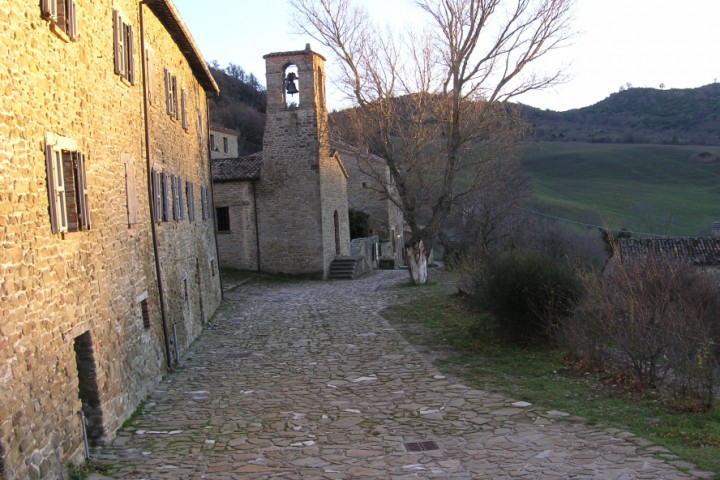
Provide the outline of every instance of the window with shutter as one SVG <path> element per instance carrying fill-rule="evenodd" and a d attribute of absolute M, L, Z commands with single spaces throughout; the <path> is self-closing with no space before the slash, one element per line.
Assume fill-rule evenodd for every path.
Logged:
<path fill-rule="evenodd" d="M 41 8 L 43 17 L 50 22 L 53 28 L 65 34 L 72 40 L 77 40 L 77 21 L 75 0 L 41 0 Z"/>
<path fill-rule="evenodd" d="M 86 158 L 84 154 L 78 151 L 77 144 L 74 140 L 47 132 L 45 150 L 50 221 L 52 233 L 60 233 L 87 230 L 91 228 L 86 168 Z"/>
<path fill-rule="evenodd" d="M 191 223 L 195 220 L 194 197 L 194 185 L 189 180 L 186 184 L 187 199 L 188 213 L 188 218 Z"/>
<path fill-rule="evenodd" d="M 178 102 L 177 80 L 176 76 L 171 73 L 166 67 L 164 71 L 165 79 L 166 107 L 166 111 L 168 115 L 175 119 L 179 119 Z"/>
<path fill-rule="evenodd" d="M 154 168 L 151 171 L 151 182 L 153 190 L 153 200 L 154 198 L 153 207 L 154 221 L 158 223 L 162 222 L 163 218 L 163 203 L 162 196 L 163 190 L 161 182 L 162 178 L 160 173 Z"/>
<path fill-rule="evenodd" d="M 166 173 L 162 172 L 160 174 L 162 210 L 162 222 L 168 222 L 170 214 L 169 208 L 168 195 L 168 178 Z"/>
<path fill-rule="evenodd" d="M 134 44 L 134 34 L 133 27 L 126 21 L 118 10 L 113 10 L 113 27 L 114 49 L 114 57 L 115 73 L 132 84 L 134 85 L 136 81 L 135 77 Z"/>

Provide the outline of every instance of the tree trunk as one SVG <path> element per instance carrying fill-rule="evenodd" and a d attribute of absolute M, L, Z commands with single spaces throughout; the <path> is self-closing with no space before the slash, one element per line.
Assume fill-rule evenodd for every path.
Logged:
<path fill-rule="evenodd" d="M 428 277 L 428 258 L 423 241 L 419 240 L 420 241 L 414 241 L 406 245 L 405 254 L 409 273 L 414 284 L 418 285 L 427 283 Z"/>

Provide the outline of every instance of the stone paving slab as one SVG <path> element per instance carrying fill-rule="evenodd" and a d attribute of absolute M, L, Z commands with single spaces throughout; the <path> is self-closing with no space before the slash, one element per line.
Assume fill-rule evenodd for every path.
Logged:
<path fill-rule="evenodd" d="M 112 465 L 111 479 L 339 479 L 362 478 L 387 479 L 603 479 L 612 480 L 713 478 L 689 465 L 671 465 L 672 454 L 661 460 L 647 450 L 646 441 L 626 432 L 596 430 L 576 421 L 569 421 L 563 412 L 555 412 L 458 384 L 445 377 L 400 336 L 377 312 L 395 302 L 406 301 L 411 289 L 393 288 L 407 279 L 405 271 L 381 271 L 359 280 L 338 282 L 311 281 L 265 285 L 248 284 L 229 289 L 214 321 L 190 350 L 180 369 L 162 381 L 131 428 L 120 431 L 114 442 L 97 454 L 97 458 Z M 408 451 L 408 442 L 435 442 L 418 445 L 420 451 Z"/>

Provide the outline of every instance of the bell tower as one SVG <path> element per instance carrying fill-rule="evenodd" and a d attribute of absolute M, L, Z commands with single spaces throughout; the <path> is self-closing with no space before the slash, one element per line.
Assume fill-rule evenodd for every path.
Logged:
<path fill-rule="evenodd" d="M 349 255 L 350 248 L 347 191 L 347 173 L 337 152 L 331 149 L 328 128 L 328 116 L 325 98 L 325 59 L 307 45 L 305 50 L 273 53 L 264 56 L 266 64 L 267 104 L 261 178 L 257 185 L 257 199 L 260 258 L 260 267 L 262 271 L 298 274 L 317 274 L 326 279 L 332 258 Z"/>

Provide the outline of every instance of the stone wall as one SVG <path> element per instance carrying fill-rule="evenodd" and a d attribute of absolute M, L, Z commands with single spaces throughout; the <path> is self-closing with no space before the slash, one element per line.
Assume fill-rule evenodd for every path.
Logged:
<path fill-rule="evenodd" d="M 81 460 L 83 449 L 79 412 L 97 398 L 98 405 L 96 442 L 106 442 L 161 377 L 165 367 L 165 350 L 153 246 L 144 127 L 139 1 L 131 0 L 77 2 L 77 40 L 71 39 L 58 24 L 43 18 L 39 3 L 10 0 L 0 3 L 3 28 L 0 37 L 4 68 L 0 70 L 0 137 L 0 296 L 0 450 L 7 479 L 60 478 L 65 463 Z M 209 260 L 216 256 L 212 220 L 158 225 L 160 260 L 169 320 L 184 320 L 186 346 L 199 329 L 201 309 L 208 318 L 220 300 L 218 276 L 212 276 Z M 87 231 L 52 233 L 45 149 L 49 138 L 59 138 L 86 156 L 86 179 L 91 226 Z M 207 150 L 200 150 L 195 116 L 189 130 L 152 123 L 152 143 L 153 161 L 177 169 L 177 175 L 209 186 Z M 156 17 L 145 8 L 144 18 L 158 62 L 167 55 L 194 96 L 193 104 L 204 112 L 205 95 L 193 77 L 186 60 Z M 135 85 L 115 73 L 113 47 L 113 7 L 134 30 Z M 156 117 L 164 113 L 163 70 L 155 68 Z M 194 289 L 186 301 L 181 276 L 186 271 L 191 279 L 197 267 L 202 300 Z"/>
<path fill-rule="evenodd" d="M 234 131 L 215 127 L 210 129 L 210 135 L 212 136 L 212 140 L 210 143 L 210 154 L 212 159 L 221 158 L 237 158 L 239 154 L 238 147 L 238 143 L 239 133 Z M 227 153 L 225 150 L 225 142 L 227 142 Z"/>
<path fill-rule="evenodd" d="M 258 251 L 254 196 L 254 184 L 250 181 L 234 181 L 236 182 L 214 183 L 215 207 L 229 207 L 229 231 L 217 233 L 218 246 L 220 257 L 220 266 L 246 270 L 258 270 Z"/>
<path fill-rule="evenodd" d="M 395 258 L 395 265 L 402 265 L 404 261 L 402 254 L 403 242 L 403 227 L 404 221 L 402 212 L 384 193 L 382 185 L 392 185 L 389 169 L 381 158 L 370 155 L 359 155 L 348 149 L 340 149 L 341 155 L 349 175 L 347 190 L 350 208 L 370 214 L 369 225 L 372 233 L 378 235 L 380 241 L 382 258 Z"/>

